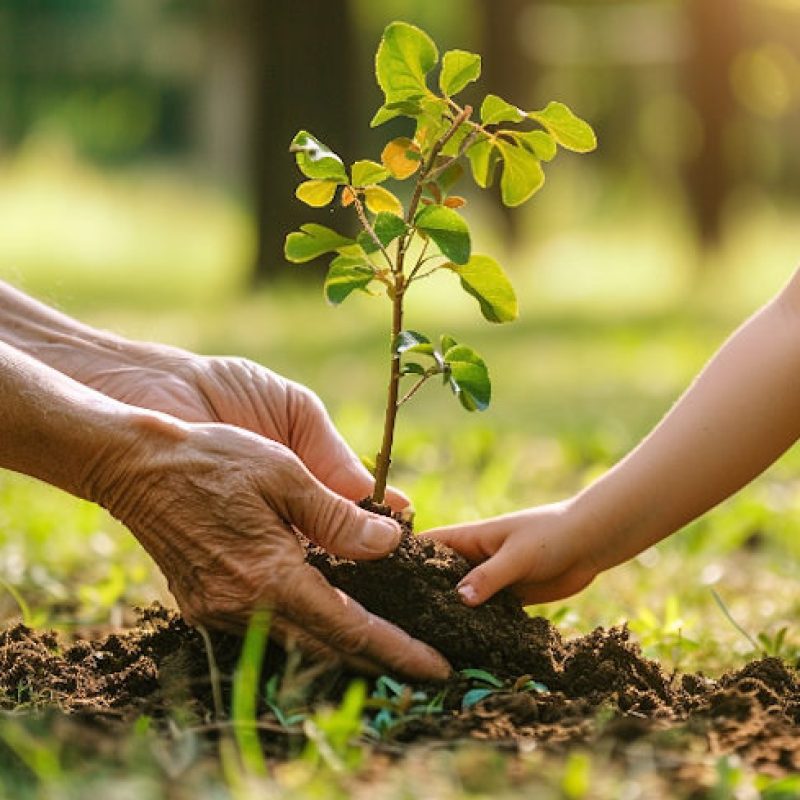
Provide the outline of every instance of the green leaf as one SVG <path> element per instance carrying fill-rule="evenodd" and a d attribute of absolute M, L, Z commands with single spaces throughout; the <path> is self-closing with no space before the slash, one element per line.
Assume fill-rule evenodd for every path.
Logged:
<path fill-rule="evenodd" d="M 489 407 L 491 396 L 491 384 L 488 371 L 485 363 L 475 351 L 464 345 L 456 345 L 444 353 L 444 359 L 448 369 L 450 384 L 452 389 L 464 408 L 470 411 L 482 411 Z"/>
<path fill-rule="evenodd" d="M 474 180 L 482 188 L 487 188 L 492 185 L 496 165 L 499 160 L 499 153 L 494 139 L 487 138 L 479 141 L 472 145 L 467 151 Z"/>
<path fill-rule="evenodd" d="M 552 101 L 541 111 L 530 112 L 527 116 L 544 126 L 561 146 L 573 151 L 581 153 L 589 152 L 595 149 L 597 145 L 595 133 L 589 124 L 575 115 L 567 106 L 560 102 Z"/>
<path fill-rule="evenodd" d="M 494 259 L 484 255 L 473 255 L 465 265 L 447 264 L 446 266 L 459 276 L 462 288 L 477 300 L 484 318 L 493 323 L 503 323 L 515 320 L 518 316 L 518 302 L 513 286 L 502 268 Z"/>
<path fill-rule="evenodd" d="M 379 251 L 379 247 L 370 234 L 366 231 L 360 231 L 356 238 L 357 243 L 365 253 L 369 255 Z"/>
<path fill-rule="evenodd" d="M 470 125 L 463 123 L 458 128 L 441 150 L 441 155 L 453 157 L 458 156 L 461 145 L 464 140 L 473 130 Z"/>
<path fill-rule="evenodd" d="M 481 106 L 480 113 L 481 121 L 485 124 L 495 124 L 503 122 L 520 122 L 524 120 L 526 116 L 522 110 L 504 100 L 498 96 L 493 94 L 489 94 L 485 98 Z"/>
<path fill-rule="evenodd" d="M 382 187 L 378 186 L 373 186 L 365 189 L 364 195 L 367 208 L 373 213 L 377 214 L 383 212 L 391 213 L 400 216 L 403 212 L 403 207 L 399 199 L 389 191 Z"/>
<path fill-rule="evenodd" d="M 347 238 L 327 227 L 314 223 L 308 223 L 301 226 L 300 231 L 291 232 L 287 237 L 285 244 L 285 255 L 288 261 L 295 263 L 304 263 L 324 254 L 356 243 L 351 239 Z"/>
<path fill-rule="evenodd" d="M 400 116 L 416 117 L 423 111 L 419 101 L 424 96 L 421 94 L 417 96 L 412 96 L 404 100 L 388 103 L 380 107 L 373 117 L 370 123 L 370 127 L 377 127 L 391 120 Z"/>
<path fill-rule="evenodd" d="M 364 290 L 374 277 L 374 270 L 361 259 L 345 256 L 337 256 L 331 263 L 324 284 L 324 292 L 329 303 L 333 305 L 340 305 L 354 290 Z"/>
<path fill-rule="evenodd" d="M 361 187 L 377 184 L 382 182 L 389 178 L 389 171 L 382 165 L 370 160 L 359 160 L 352 165 L 351 172 L 352 186 Z"/>
<path fill-rule="evenodd" d="M 443 334 L 440 338 L 440 349 L 442 353 L 443 353 L 455 346 L 456 346 L 457 342 L 451 335 Z"/>
<path fill-rule="evenodd" d="M 454 95 L 461 91 L 465 86 L 479 78 L 481 71 L 481 59 L 480 55 L 461 50 L 452 50 L 444 53 L 442 61 L 442 68 L 439 79 L 439 84 L 442 92 L 446 95 Z"/>
<path fill-rule="evenodd" d="M 401 370 L 401 374 L 406 375 L 414 374 L 417 375 L 425 375 L 426 370 L 421 364 L 414 362 L 406 362 L 403 366 Z"/>
<path fill-rule="evenodd" d="M 538 130 L 525 132 L 513 131 L 503 131 L 503 133 L 508 133 L 520 144 L 528 150 L 540 160 L 548 162 L 552 160 L 556 155 L 557 149 L 556 141 L 551 135 L 544 131 Z"/>
<path fill-rule="evenodd" d="M 417 229 L 431 238 L 446 257 L 457 264 L 466 264 L 470 257 L 471 247 L 469 231 L 466 221 L 455 211 L 442 205 L 427 205 L 417 213 L 414 223 Z"/>
<path fill-rule="evenodd" d="M 436 182 L 442 192 L 447 193 L 458 181 L 464 175 L 464 166 L 458 161 L 454 161 L 437 177 Z"/>
<path fill-rule="evenodd" d="M 386 27 L 377 51 L 375 64 L 377 81 L 386 96 L 387 102 L 407 100 L 428 93 L 425 77 L 438 61 L 438 51 L 432 39 L 424 32 L 415 26 L 402 22 L 393 22 Z"/>
<path fill-rule="evenodd" d="M 402 218 L 390 212 L 382 212 L 376 215 L 373 225 L 373 227 L 378 238 L 384 246 L 388 246 L 391 242 L 406 232 L 408 227 Z"/>
<path fill-rule="evenodd" d="M 408 228 L 403 219 L 395 214 L 388 212 L 381 212 L 374 218 L 373 229 L 378 239 L 384 247 L 406 232 Z M 366 231 L 361 231 L 357 237 L 357 242 L 368 255 L 380 249 L 370 234 Z"/>
<path fill-rule="evenodd" d="M 330 180 L 315 180 L 303 181 L 296 189 L 295 194 L 298 199 L 310 206 L 315 207 L 323 207 L 329 204 L 332 200 L 335 194 L 338 182 Z"/>
<path fill-rule="evenodd" d="M 433 347 L 429 339 L 424 335 L 418 332 L 411 330 L 403 330 L 397 336 L 393 344 L 393 352 L 397 354 L 402 354 L 406 352 L 419 352 L 429 354 L 433 352 Z"/>
<path fill-rule="evenodd" d="M 496 692 L 496 689 L 480 688 L 468 690 L 462 698 L 462 709 L 466 710 L 476 705 L 477 703 Z"/>
<path fill-rule="evenodd" d="M 414 139 L 420 149 L 426 151 L 433 147 L 436 141 L 449 129 L 451 122 L 448 116 L 449 108 L 445 100 L 436 97 L 422 99 L 420 113 L 416 118 L 417 124 Z"/>
<path fill-rule="evenodd" d="M 296 154 L 297 166 L 305 176 L 312 179 L 333 180 L 343 183 L 347 183 L 347 176 L 342 159 L 325 145 L 308 132 L 300 131 L 294 138 L 290 146 L 290 151 Z"/>
<path fill-rule="evenodd" d="M 514 145 L 499 139 L 497 143 L 504 162 L 503 170 L 500 183 L 502 200 L 505 205 L 511 207 L 520 205 L 530 198 L 544 183 L 545 177 L 539 161 L 530 151 L 521 146 Z"/>
<path fill-rule="evenodd" d="M 480 680 L 496 688 L 502 689 L 504 685 L 501 679 L 500 679 L 492 673 L 484 669 L 476 668 L 466 668 L 459 671 L 459 674 L 464 677 L 469 679 Z"/>

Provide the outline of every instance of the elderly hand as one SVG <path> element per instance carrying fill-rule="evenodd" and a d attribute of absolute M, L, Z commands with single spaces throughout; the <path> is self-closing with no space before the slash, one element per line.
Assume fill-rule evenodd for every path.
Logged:
<path fill-rule="evenodd" d="M 278 442 L 293 450 L 317 478 L 338 494 L 358 501 L 372 493 L 373 479 L 335 429 L 320 400 L 310 390 L 252 362 L 238 358 L 204 357 L 162 344 L 131 341 L 81 323 L 33 299 L 0 280 L 0 340 L 60 372 L 104 394 L 131 405 L 162 412 L 189 422 L 216 422 L 234 425 Z M 397 490 L 388 490 L 386 500 L 395 511 L 408 505 L 408 499 Z"/>
<path fill-rule="evenodd" d="M 212 424 L 176 424 L 168 418 L 146 416 L 136 422 L 140 432 L 135 441 L 95 472 L 88 492 L 135 534 L 166 575 L 169 585 L 188 621 L 215 628 L 242 632 L 254 610 L 264 607 L 272 611 L 271 632 L 282 641 L 324 660 L 343 661 L 375 673 L 388 670 L 419 678 L 442 679 L 450 673 L 447 663 L 435 651 L 365 609 L 343 593 L 331 587 L 317 570 L 308 565 L 292 526 L 335 555 L 357 559 L 373 559 L 395 548 L 400 532 L 395 521 L 369 513 L 346 501 L 319 482 L 290 450 L 277 443 L 232 426 Z"/>
<path fill-rule="evenodd" d="M 393 520 L 366 512 L 321 484 L 286 446 L 228 424 L 188 424 L 167 415 L 124 404 L 80 384 L 0 341 L 0 465 L 38 478 L 105 507 L 131 530 L 162 569 L 184 613 L 191 622 L 242 632 L 252 612 L 263 607 L 273 612 L 273 634 L 321 658 L 346 661 L 372 671 L 390 670 L 425 679 L 446 678 L 450 668 L 438 653 L 375 616 L 329 585 L 306 561 L 295 528 L 335 554 L 355 558 L 376 558 L 393 549 L 400 535 L 399 526 Z"/>
<path fill-rule="evenodd" d="M 135 350 L 136 365 L 109 365 L 95 370 L 88 382 L 97 390 L 129 404 L 162 412 L 190 422 L 219 422 L 236 426 L 283 444 L 295 453 L 315 477 L 336 493 L 356 502 L 370 495 L 374 482 L 372 476 L 337 431 L 320 399 L 309 389 L 249 360 L 232 357 L 204 357 L 166 346 L 146 345 Z M 391 487 L 386 493 L 386 502 L 396 511 L 409 505 L 408 497 Z"/>

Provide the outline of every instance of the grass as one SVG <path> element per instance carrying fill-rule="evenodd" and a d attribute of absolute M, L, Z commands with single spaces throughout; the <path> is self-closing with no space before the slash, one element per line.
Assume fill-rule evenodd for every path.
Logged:
<path fill-rule="evenodd" d="M 738 227 L 696 282 L 686 236 L 654 208 L 635 226 L 588 221 L 580 231 L 558 228 L 549 238 L 533 237 L 508 258 L 521 291 L 522 321 L 499 329 L 477 322 L 469 298 L 450 300 L 445 278 L 431 280 L 428 294 L 411 300 L 409 326 L 432 332 L 446 331 L 475 345 L 493 369 L 494 408 L 483 416 L 461 414 L 447 394 L 427 386 L 425 397 L 403 409 L 393 479 L 414 498 L 419 529 L 555 500 L 581 487 L 619 458 L 656 422 L 728 333 L 788 277 L 800 243 L 797 231 L 768 213 Z M 0 238 L 1 263 L 19 263 L 0 274 L 88 321 L 135 337 L 163 340 L 202 352 L 247 355 L 317 390 L 356 451 L 372 457 L 377 446 L 385 378 L 381 355 L 386 343 L 382 304 L 358 297 L 349 311 L 326 308 L 314 277 L 307 286 L 282 286 L 244 297 L 235 291 L 249 235 L 239 213 L 212 194 L 201 194 L 198 214 L 162 221 L 115 183 L 114 201 L 148 224 L 153 241 L 167 241 L 166 253 L 151 245 L 117 252 L 114 269 L 101 272 L 76 244 L 58 269 L 36 250 L 25 250 L 22 233 Z M 18 798 L 127 797 L 510 797 L 537 792 L 536 797 L 668 796 L 669 782 L 654 768 L 657 752 L 641 752 L 638 766 L 611 760 L 609 753 L 577 751 L 564 761 L 532 749 L 512 761 L 495 749 L 472 746 L 449 751 L 411 750 L 403 765 L 383 768 L 376 754 L 361 767 L 337 770 L 330 765 L 350 762 L 348 743 L 362 698 L 355 689 L 342 709 L 317 710 L 308 751 L 260 776 L 254 764 L 235 787 L 220 773 L 216 749 L 176 723 L 167 738 L 143 718 L 120 740 L 86 744 L 72 738 L 72 723 L 56 714 L 0 718 L 0 786 Z M 796 591 L 800 560 L 800 452 L 794 450 L 744 491 L 679 534 L 597 581 L 576 598 L 532 610 L 550 616 L 567 635 L 627 621 L 646 652 L 669 666 L 718 674 L 754 656 L 754 646 L 794 660 L 800 655 L 800 600 Z M 0 614 L 6 623 L 19 616 L 64 629 L 124 621 L 131 604 L 166 596 L 162 582 L 132 537 L 98 508 L 19 476 L 0 472 Z M 767 783 L 730 760 L 697 759 L 712 797 L 796 797 L 800 791 L 797 781 Z M 37 204 L 34 166 L 20 162 L 12 176 L 30 215 Z M 182 262 L 183 244 L 201 227 L 211 256 Z M 82 208 L 97 208 L 92 176 L 82 176 Z M 477 229 L 482 249 L 493 249 L 491 226 Z M 167 195 L 174 210 L 195 191 Z M 1 190 L 0 207 L 12 197 Z M 65 181 L 65 198 L 76 182 Z"/>

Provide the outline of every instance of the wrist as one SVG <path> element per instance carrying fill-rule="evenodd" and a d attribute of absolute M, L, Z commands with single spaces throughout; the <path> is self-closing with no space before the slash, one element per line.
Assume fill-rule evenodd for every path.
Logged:
<path fill-rule="evenodd" d="M 132 407 L 96 392 L 4 343 L 0 342 L 0 456 L 0 466 L 30 475 L 85 499 L 100 500 L 117 479 L 128 462 L 157 439 L 180 439 L 183 424 L 166 416 Z"/>
<path fill-rule="evenodd" d="M 174 374 L 177 362 L 187 361 L 187 353 L 164 345 L 132 341 L 77 321 L 0 282 L 0 341 L 85 385 L 116 398 L 125 400 L 125 392 L 114 391 L 120 384 L 129 385 L 131 370 L 136 372 L 137 381 L 143 382 L 152 379 L 162 380 L 166 375 Z"/>
<path fill-rule="evenodd" d="M 636 502 L 632 491 L 618 496 L 609 480 L 609 476 L 605 476 L 582 491 L 569 501 L 569 512 L 572 516 L 577 530 L 581 530 L 585 559 L 597 573 L 607 570 L 624 562 L 644 550 L 654 542 L 647 534 L 652 531 L 650 512 L 646 506 Z"/>

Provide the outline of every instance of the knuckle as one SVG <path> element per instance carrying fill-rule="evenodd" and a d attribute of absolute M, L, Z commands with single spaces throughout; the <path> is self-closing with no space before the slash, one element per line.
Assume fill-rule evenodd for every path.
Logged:
<path fill-rule="evenodd" d="M 331 630 L 328 639 L 330 645 L 343 654 L 353 656 L 365 653 L 368 649 L 370 639 L 368 626 L 367 622 L 355 625 L 341 625 L 337 626 Z"/>
<path fill-rule="evenodd" d="M 342 545 L 349 538 L 354 540 L 359 521 L 358 510 L 354 504 L 330 500 L 326 502 L 318 503 L 315 510 L 314 526 L 316 533 L 320 540 L 330 546 Z"/>

